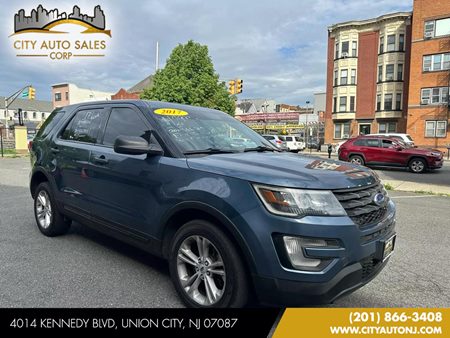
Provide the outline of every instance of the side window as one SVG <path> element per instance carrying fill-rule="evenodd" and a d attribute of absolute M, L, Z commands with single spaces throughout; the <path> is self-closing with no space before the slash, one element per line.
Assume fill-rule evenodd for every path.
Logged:
<path fill-rule="evenodd" d="M 370 147 L 379 147 L 379 140 L 377 139 L 368 139 L 367 142 L 367 146 Z"/>
<path fill-rule="evenodd" d="M 90 110 L 84 110 L 77 112 L 74 118 L 70 122 L 67 126 L 62 134 L 61 138 L 67 140 L 91 143 L 96 143 L 98 138 L 99 132 L 104 124 L 104 121 L 106 117 L 106 113 L 101 109 L 94 109 Z"/>
<path fill-rule="evenodd" d="M 356 140 L 353 144 L 356 146 L 366 146 L 367 144 L 367 143 L 365 139 L 358 139 L 360 140 Z"/>
<path fill-rule="evenodd" d="M 393 148 L 393 141 L 389 140 L 384 140 L 386 139 L 382 140 L 382 147 L 385 148 Z"/>
<path fill-rule="evenodd" d="M 293 141 L 292 137 L 286 137 L 286 141 L 290 141 L 289 142 Z"/>
<path fill-rule="evenodd" d="M 103 140 L 103 145 L 113 146 L 116 138 L 120 135 L 129 136 L 134 136 L 141 137 L 150 142 L 150 129 L 146 125 L 143 120 L 136 111 L 130 108 L 113 108 L 110 115 L 106 128 Z"/>

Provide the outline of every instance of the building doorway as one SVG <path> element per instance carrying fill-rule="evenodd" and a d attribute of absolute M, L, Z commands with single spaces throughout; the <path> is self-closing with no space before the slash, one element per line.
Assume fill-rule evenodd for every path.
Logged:
<path fill-rule="evenodd" d="M 371 124 L 359 124 L 359 135 L 366 135 L 371 133 Z"/>

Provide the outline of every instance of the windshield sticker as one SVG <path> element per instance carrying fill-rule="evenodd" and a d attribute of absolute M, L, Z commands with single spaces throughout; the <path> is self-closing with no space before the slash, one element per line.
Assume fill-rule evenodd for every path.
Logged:
<path fill-rule="evenodd" d="M 182 110 L 166 108 L 160 108 L 162 109 L 158 109 L 154 110 L 154 113 L 159 115 L 170 116 L 184 116 L 188 115 L 188 112 Z"/>

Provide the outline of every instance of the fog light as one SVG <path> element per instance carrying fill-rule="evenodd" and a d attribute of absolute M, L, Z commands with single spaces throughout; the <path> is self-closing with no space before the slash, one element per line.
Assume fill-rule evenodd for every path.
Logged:
<path fill-rule="evenodd" d="M 304 253 L 303 248 L 308 247 L 323 247 L 327 246 L 326 240 L 304 238 L 298 237 L 284 236 L 283 238 L 285 247 L 290 261 L 292 265 L 296 268 L 300 269 L 303 267 L 310 268 L 314 268 L 319 266 L 322 261 L 323 260 L 310 258 L 305 257 Z"/>

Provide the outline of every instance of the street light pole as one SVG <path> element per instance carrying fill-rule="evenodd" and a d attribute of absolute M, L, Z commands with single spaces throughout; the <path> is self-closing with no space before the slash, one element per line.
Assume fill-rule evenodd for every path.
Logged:
<path fill-rule="evenodd" d="M 308 106 L 309 108 L 310 101 L 306 101 L 306 111 L 305 128 L 305 139 L 306 145 L 309 149 L 311 154 L 311 149 L 308 144 L 308 136 L 309 138 L 308 131 L 308 117 L 309 111 Z"/>

